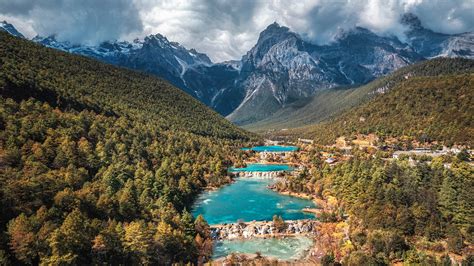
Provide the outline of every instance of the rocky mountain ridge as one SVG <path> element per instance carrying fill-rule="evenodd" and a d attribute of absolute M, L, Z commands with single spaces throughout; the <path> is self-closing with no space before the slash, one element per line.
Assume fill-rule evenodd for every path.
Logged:
<path fill-rule="evenodd" d="M 240 89 L 245 91 L 245 95 L 241 103 L 228 117 L 231 121 L 241 124 L 248 124 L 261 120 L 294 101 L 314 95 L 317 91 L 336 87 L 367 83 L 375 78 L 389 73 L 401 67 L 412 64 L 424 58 L 413 51 L 410 46 L 401 42 L 394 37 L 380 37 L 366 29 L 358 27 L 347 31 L 341 31 L 333 43 L 321 46 L 310 43 L 304 40 L 297 34 L 292 32 L 287 28 L 274 23 L 261 33 L 257 43 L 242 59 Z"/>
<path fill-rule="evenodd" d="M 288 105 L 305 98 L 313 96 L 316 92 L 337 87 L 361 85 L 400 68 L 428 58 L 444 56 L 474 58 L 474 33 L 465 33 L 453 35 L 438 33 L 425 28 L 417 17 L 411 14 L 405 14 L 400 21 L 407 27 L 407 41 L 403 42 L 394 36 L 380 36 L 364 28 L 358 27 L 338 32 L 333 42 L 325 45 L 316 45 L 306 40 L 288 28 L 274 22 L 261 32 L 257 42 L 240 60 L 217 63 L 213 63 L 208 56 L 193 49 L 187 49 L 178 43 L 170 41 L 160 34 L 152 35 L 131 42 L 121 41 L 107 41 L 95 46 L 79 45 L 58 41 L 55 36 L 33 38 L 33 41 L 49 47 L 87 56 L 109 63 L 153 74 L 167 80 L 225 116 L 230 120 L 241 125 L 249 124 L 262 120 Z M 13 26 L 4 21 L 0 28 L 18 36 Z"/>

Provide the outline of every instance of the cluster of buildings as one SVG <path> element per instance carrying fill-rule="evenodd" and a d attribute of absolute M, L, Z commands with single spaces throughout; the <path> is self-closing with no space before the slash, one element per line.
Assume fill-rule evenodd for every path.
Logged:
<path fill-rule="evenodd" d="M 455 155 L 461 152 L 462 151 L 458 148 L 451 148 L 443 147 L 443 149 L 441 150 L 433 150 L 426 148 L 416 148 L 411 150 L 403 151 L 395 151 L 392 156 L 392 158 L 397 159 L 402 155 L 406 155 L 410 157 L 415 156 L 423 156 L 423 155 L 431 157 L 438 157 L 440 156 L 453 154 Z M 472 151 L 469 152 L 472 154 Z"/>

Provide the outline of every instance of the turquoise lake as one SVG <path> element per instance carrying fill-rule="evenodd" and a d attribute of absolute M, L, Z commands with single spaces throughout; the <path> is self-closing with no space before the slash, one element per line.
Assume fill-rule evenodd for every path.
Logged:
<path fill-rule="evenodd" d="M 250 150 L 258 152 L 288 152 L 297 151 L 298 149 L 298 147 L 294 146 L 285 146 L 275 145 L 273 146 L 258 146 L 250 148 L 243 148 L 240 150 Z"/>
<path fill-rule="evenodd" d="M 235 182 L 220 189 L 215 191 L 207 191 L 201 194 L 194 205 L 193 210 L 193 215 L 195 216 L 202 214 L 209 224 L 234 223 L 241 219 L 246 222 L 255 220 L 257 221 L 272 220 L 273 215 L 281 215 L 283 219 L 287 220 L 308 219 L 314 218 L 314 215 L 302 212 L 302 209 L 308 207 L 315 207 L 315 204 L 310 200 L 293 197 L 279 194 L 266 187 L 274 181 L 269 179 L 247 178 L 238 178 Z"/>
<path fill-rule="evenodd" d="M 288 238 L 257 238 L 245 240 L 225 240 L 216 242 L 214 246 L 214 251 L 213 258 L 218 258 L 226 256 L 234 252 L 239 253 L 254 254 L 258 251 L 264 256 L 284 260 L 289 260 L 301 258 L 310 247 L 312 246 L 313 242 L 310 238 L 304 237 L 290 237 Z"/>
<path fill-rule="evenodd" d="M 288 165 L 284 164 L 248 164 L 247 167 L 243 168 L 229 168 L 230 173 L 231 172 L 259 172 L 278 171 L 290 171 L 294 170 L 293 168 Z"/>

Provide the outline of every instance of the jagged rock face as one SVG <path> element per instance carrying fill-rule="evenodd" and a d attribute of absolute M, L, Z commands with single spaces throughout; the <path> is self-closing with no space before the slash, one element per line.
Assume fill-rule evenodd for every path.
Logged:
<path fill-rule="evenodd" d="M 447 57 L 462 57 L 472 59 L 474 59 L 474 33 L 471 32 L 451 35 L 434 32 L 432 30 L 424 28 L 420 20 L 415 15 L 408 13 L 403 16 L 401 20 L 402 23 L 407 26 L 406 34 L 408 38 L 408 42 L 414 49 L 418 53 L 426 58 L 430 58 L 442 56 Z"/>
<path fill-rule="evenodd" d="M 242 102 L 227 118 L 239 124 L 246 124 L 258 121 L 264 118 L 293 101 L 313 95 L 316 91 L 344 85 L 362 84 L 401 67 L 408 65 L 423 59 L 407 45 L 402 43 L 396 38 L 381 37 L 363 28 L 356 28 L 352 30 L 339 33 L 334 43 L 327 45 L 320 46 L 309 43 L 287 28 L 274 23 L 261 33 L 258 42 L 242 59 L 242 70 L 238 86 L 246 92 Z"/>
<path fill-rule="evenodd" d="M 140 48 L 134 50 L 130 53 L 126 54 L 119 59 L 118 63 L 119 65 L 143 71 L 162 77 L 200 100 L 200 95 L 193 91 L 186 86 L 186 81 L 182 78 L 189 68 L 198 65 L 212 65 L 211 60 L 205 54 L 197 53 L 194 49 L 188 50 L 177 43 L 168 41 L 164 36 L 158 34 L 145 37 Z"/>
<path fill-rule="evenodd" d="M 239 70 L 234 64 L 218 63 L 220 64 L 206 65 L 198 65 L 187 70 L 183 75 L 183 79 L 186 83 L 185 85 L 207 105 L 212 107 L 216 110 L 225 115 L 233 111 L 233 106 L 239 105 L 239 99 L 241 99 L 240 91 L 233 90 L 235 81 L 239 74 Z"/>

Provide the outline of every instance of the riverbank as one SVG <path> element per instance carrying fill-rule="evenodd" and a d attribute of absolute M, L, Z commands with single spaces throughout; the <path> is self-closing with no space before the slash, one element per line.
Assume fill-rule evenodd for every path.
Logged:
<path fill-rule="evenodd" d="M 253 158 L 257 163 L 250 164 L 246 160 L 246 166 L 241 168 L 230 168 L 229 172 L 233 185 L 221 187 L 215 192 L 204 194 L 193 210 L 194 214 L 203 214 L 210 224 L 211 236 L 214 241 L 217 261 L 213 262 L 221 265 L 240 257 L 244 262 L 251 263 L 262 261 L 277 261 L 279 265 L 287 263 L 301 265 L 314 265 L 325 253 L 316 242 L 319 235 L 318 228 L 322 228 L 319 221 L 315 218 L 320 212 L 319 206 L 327 206 L 324 202 L 309 194 L 286 191 L 278 191 L 272 184 L 285 181 L 293 171 L 299 169 L 299 164 L 294 162 L 290 164 L 284 161 L 272 162 L 262 161 L 262 158 Z M 274 223 L 271 217 L 276 214 L 284 219 L 284 225 L 279 222 Z M 304 249 L 297 257 L 287 257 L 293 250 Z M 263 254 L 258 256 L 253 253 L 261 250 Z M 301 238 L 310 240 L 310 242 L 301 242 Z M 216 187 L 207 189 L 215 191 Z M 287 248 L 291 249 L 282 253 Z M 235 253 L 234 255 L 225 255 Z"/>
<path fill-rule="evenodd" d="M 303 254 L 303 259 L 293 259 L 285 260 L 273 257 L 274 256 L 264 256 L 253 253 L 236 253 L 223 257 L 217 258 L 208 262 L 209 263 L 205 265 L 219 266 L 246 265 L 255 265 L 259 266 L 268 265 L 291 266 L 310 266 L 317 265 L 316 261 L 306 260 L 306 256 L 307 255 Z M 310 251 L 305 251 L 306 254 Z"/>
<path fill-rule="evenodd" d="M 302 211 L 310 213 L 319 214 L 323 211 L 328 208 L 328 203 L 327 201 L 320 198 L 318 198 L 310 194 L 301 192 L 281 191 L 280 191 L 273 186 L 269 187 L 269 188 L 278 193 L 282 195 L 290 196 L 305 199 L 310 200 L 314 202 L 316 206 L 316 208 L 304 208 Z M 281 178 L 284 179 L 284 177 Z"/>
<path fill-rule="evenodd" d="M 347 225 L 345 226 L 337 225 L 337 223 L 322 223 L 318 221 L 314 232 L 311 236 L 313 240 L 313 245 L 304 257 L 291 263 L 290 265 L 315 265 L 320 264 L 322 257 L 332 250 L 329 248 L 333 242 L 327 239 L 332 239 L 332 234 L 327 232 L 333 232 L 340 231 L 341 236 L 343 233 L 347 236 Z M 312 200 L 316 207 L 317 208 L 302 208 L 303 212 L 311 213 L 318 217 L 324 212 L 331 212 L 334 207 L 328 201 L 314 196 L 310 194 L 301 192 L 281 191 L 277 190 L 276 187 L 271 187 L 272 190 L 280 194 L 305 199 Z M 278 262 L 279 266 L 282 263 Z"/>

